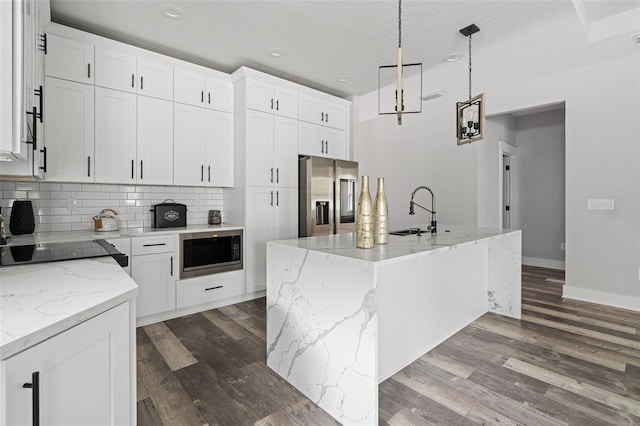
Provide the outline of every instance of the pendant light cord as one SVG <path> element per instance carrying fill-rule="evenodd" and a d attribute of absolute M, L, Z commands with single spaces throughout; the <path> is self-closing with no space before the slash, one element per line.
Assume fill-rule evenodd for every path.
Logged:
<path fill-rule="evenodd" d="M 399 0 L 399 10 L 398 17 L 399 35 L 399 43 L 398 47 L 401 48 L 401 42 L 402 38 L 401 33 L 402 29 L 401 20 L 401 15 L 402 11 L 401 2 L 403 0 Z"/>
<path fill-rule="evenodd" d="M 469 99 L 471 99 L 472 95 L 472 35 L 469 35 Z"/>

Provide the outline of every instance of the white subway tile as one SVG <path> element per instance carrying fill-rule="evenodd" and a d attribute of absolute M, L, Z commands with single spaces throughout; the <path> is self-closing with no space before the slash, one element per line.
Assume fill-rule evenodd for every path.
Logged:
<path fill-rule="evenodd" d="M 3 198 L 23 199 L 28 197 L 27 196 L 27 192 L 25 191 L 12 191 L 8 190 L 10 191 L 3 191 Z"/>
<path fill-rule="evenodd" d="M 66 216 L 62 216 L 62 223 L 78 223 L 82 222 L 82 215 L 64 215 Z"/>
<path fill-rule="evenodd" d="M 144 194 L 140 192 L 131 192 L 127 194 L 127 198 L 129 199 L 136 200 L 140 200 L 144 198 Z"/>
<path fill-rule="evenodd" d="M 118 190 L 118 185 L 112 185 L 102 184 L 100 190 L 102 192 L 117 192 Z"/>
<path fill-rule="evenodd" d="M 38 210 L 47 210 L 50 212 L 48 213 L 41 213 L 43 214 L 62 215 L 67 215 L 72 214 L 72 212 L 66 208 L 60 208 L 56 207 L 57 208 L 41 208 Z"/>
<path fill-rule="evenodd" d="M 52 191 L 51 194 L 51 199 L 68 199 L 73 198 L 72 196 L 72 192 L 64 191 Z"/>
<path fill-rule="evenodd" d="M 49 224 L 36 224 L 34 230 L 34 232 L 38 233 L 41 232 L 50 232 L 51 230 L 51 225 Z"/>
<path fill-rule="evenodd" d="M 69 223 L 64 223 L 60 224 L 51 224 L 51 231 L 54 232 L 67 231 L 71 231 L 71 224 Z"/>
<path fill-rule="evenodd" d="M 85 192 L 99 192 L 100 190 L 101 185 L 99 184 L 82 184 L 82 191 Z"/>
<path fill-rule="evenodd" d="M 109 198 L 112 200 L 120 200 L 128 198 L 126 193 L 115 192 L 111 192 L 110 194 L 109 192 Z"/>
<path fill-rule="evenodd" d="M 136 200 L 136 206 L 141 207 L 150 207 L 154 204 L 158 204 L 156 203 L 155 203 L 151 200 Z"/>
<path fill-rule="evenodd" d="M 62 183 L 61 186 L 61 190 L 64 191 L 82 191 L 82 184 L 76 184 L 66 183 Z"/>
<path fill-rule="evenodd" d="M 135 206 L 136 204 L 136 200 L 119 200 L 119 205 L 122 206 Z"/>
<path fill-rule="evenodd" d="M 56 214 L 61 214 L 59 213 L 52 213 L 51 210 L 53 209 L 49 208 L 34 208 L 34 215 L 37 216 L 47 215 Z"/>
<path fill-rule="evenodd" d="M 151 186 L 151 191 L 155 193 L 165 193 L 168 191 L 168 187 L 166 186 L 153 186 L 152 188 Z"/>
<path fill-rule="evenodd" d="M 72 223 L 72 230 L 91 230 L 93 226 L 92 227 L 92 223 Z"/>
<path fill-rule="evenodd" d="M 40 185 L 40 190 L 43 191 L 47 190 L 48 191 L 61 191 L 61 184 L 59 183 L 53 183 L 41 182 Z"/>
<path fill-rule="evenodd" d="M 62 222 L 61 217 L 62 216 L 40 216 L 39 215 L 38 220 L 40 224 L 45 224 L 60 223 Z"/>
<path fill-rule="evenodd" d="M 50 208 L 57 207 L 66 207 L 66 200 L 49 200 L 45 199 L 39 201 L 39 207 L 52 207 Z"/>
<path fill-rule="evenodd" d="M 179 192 L 182 193 L 194 193 L 194 188 L 192 187 L 181 187 L 173 189 L 179 189 Z"/>
<path fill-rule="evenodd" d="M 29 191 L 27 194 L 27 198 L 32 199 L 50 199 L 51 197 L 51 192 L 47 191 Z"/>
<path fill-rule="evenodd" d="M 39 183 L 35 182 L 16 182 L 15 186 L 17 191 L 39 191 Z"/>
<path fill-rule="evenodd" d="M 118 190 L 119 192 L 123 192 L 127 193 L 132 192 L 136 192 L 135 187 L 136 186 L 126 185 L 119 185 Z"/>
<path fill-rule="evenodd" d="M 127 227 L 132 228 L 139 227 L 143 227 L 143 221 L 139 221 L 135 220 L 136 221 L 130 221 L 127 223 Z"/>
<path fill-rule="evenodd" d="M 11 191 L 15 190 L 16 186 L 16 182 L 0 182 L 0 189 L 3 190 L 11 190 Z"/>

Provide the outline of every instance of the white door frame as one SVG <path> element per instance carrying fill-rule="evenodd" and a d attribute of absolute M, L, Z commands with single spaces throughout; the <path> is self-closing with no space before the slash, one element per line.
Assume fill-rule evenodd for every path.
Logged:
<path fill-rule="evenodd" d="M 503 205 L 504 201 L 503 192 L 504 166 L 503 155 L 509 156 L 511 168 L 514 172 L 510 173 L 511 179 L 511 196 L 512 204 L 510 207 L 511 216 L 512 220 L 511 225 L 513 229 L 518 229 L 518 216 L 517 212 L 518 206 L 518 185 L 517 176 L 517 158 L 518 148 L 505 142 L 499 141 L 498 160 L 499 177 L 498 182 L 498 207 L 499 215 L 498 220 L 499 228 L 502 229 L 504 216 Z"/>

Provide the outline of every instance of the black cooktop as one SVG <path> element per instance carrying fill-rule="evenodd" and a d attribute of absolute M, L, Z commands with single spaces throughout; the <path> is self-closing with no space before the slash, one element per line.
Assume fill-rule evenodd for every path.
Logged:
<path fill-rule="evenodd" d="M 128 266 L 128 257 L 120 252 L 112 245 L 105 240 L 88 240 L 86 241 L 81 241 L 54 243 L 42 243 L 0 247 L 0 267 L 51 262 L 72 260 L 111 256 L 123 267 Z"/>

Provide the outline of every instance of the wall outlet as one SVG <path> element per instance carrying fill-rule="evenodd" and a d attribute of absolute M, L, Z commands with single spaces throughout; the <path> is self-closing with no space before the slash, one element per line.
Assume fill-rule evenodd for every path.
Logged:
<path fill-rule="evenodd" d="M 562 242 L 560 245 L 560 249 L 563 251 L 565 251 L 565 242 Z"/>
<path fill-rule="evenodd" d="M 612 199 L 588 199 L 588 209 L 603 210 L 613 210 L 614 208 L 614 200 Z"/>
<path fill-rule="evenodd" d="M 71 199 L 67 199 L 67 209 L 71 211 L 77 210 L 80 206 L 79 205 L 79 200 L 77 199 L 69 198 Z"/>

